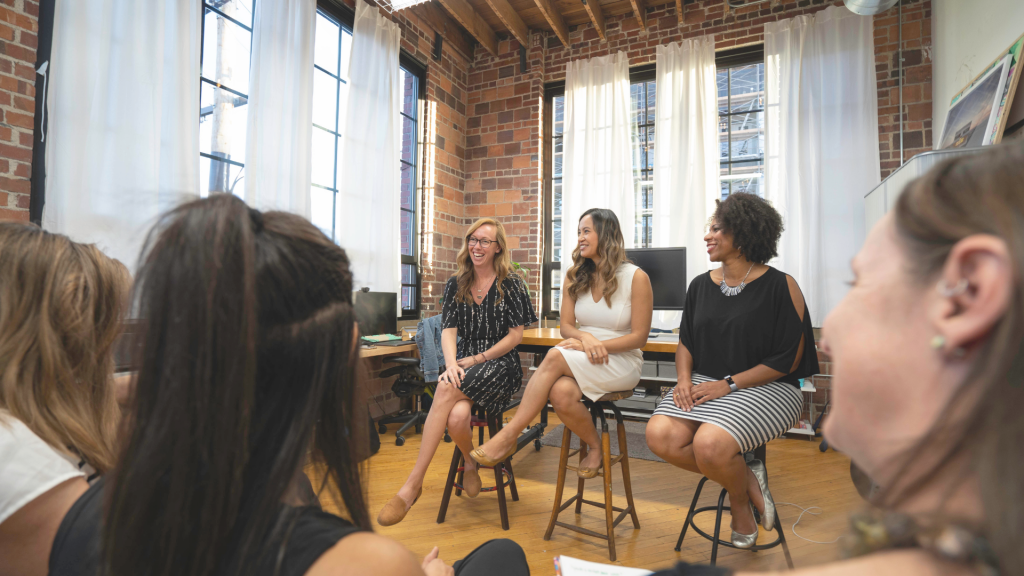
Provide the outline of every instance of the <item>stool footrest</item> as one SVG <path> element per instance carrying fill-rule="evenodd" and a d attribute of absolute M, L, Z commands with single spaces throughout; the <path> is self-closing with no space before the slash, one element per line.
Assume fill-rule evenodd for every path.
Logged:
<path fill-rule="evenodd" d="M 554 524 L 557 526 L 565 528 L 576 532 L 603 539 L 607 540 L 608 538 L 607 534 L 602 534 L 595 531 L 562 522 L 556 521 Z"/>

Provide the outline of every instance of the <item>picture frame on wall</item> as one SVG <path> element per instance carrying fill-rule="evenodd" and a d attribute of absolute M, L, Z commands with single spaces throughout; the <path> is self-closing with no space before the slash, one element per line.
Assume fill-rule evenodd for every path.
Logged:
<path fill-rule="evenodd" d="M 1024 46 L 1024 36 L 1021 36 L 977 77 L 952 99 L 937 149 L 959 148 L 991 145 L 1001 141 L 1022 71 L 1021 57 Z"/>

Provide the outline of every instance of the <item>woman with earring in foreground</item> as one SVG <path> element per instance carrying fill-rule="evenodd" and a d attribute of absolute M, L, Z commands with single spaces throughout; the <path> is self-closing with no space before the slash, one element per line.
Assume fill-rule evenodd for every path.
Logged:
<path fill-rule="evenodd" d="M 1020 458 L 1024 436 L 1024 284 L 1024 146 L 1016 142 L 947 161 L 907 186 L 894 209 L 873 228 L 851 265 L 853 281 L 849 293 L 824 321 L 822 348 L 831 358 L 833 379 L 830 413 L 824 424 L 824 435 L 882 488 L 873 500 L 874 510 L 854 515 L 844 548 L 851 560 L 785 573 L 803 576 L 900 576 L 904 575 L 1009 576 L 1024 574 L 1024 461 Z M 664 574 L 696 574 L 693 568 L 681 566 Z M 728 574 L 727 569 L 703 568 L 701 574 Z"/>
<path fill-rule="evenodd" d="M 486 218 L 477 221 L 468 230 L 457 258 L 458 273 L 448 280 L 443 296 L 442 345 L 446 369 L 440 376 L 428 417 L 424 425 L 421 447 L 415 465 L 404 485 L 379 513 L 377 522 L 382 526 L 395 525 L 404 518 L 421 493 L 423 479 L 447 425 L 449 433 L 462 452 L 465 460 L 464 490 L 471 499 L 479 494 L 482 484 L 476 464 L 469 456 L 472 450 L 471 407 L 475 404 L 493 412 L 502 412 L 521 385 L 523 375 L 517 346 L 521 341 L 525 325 L 537 321 L 525 283 L 513 269 L 504 228 L 497 220 Z"/>
<path fill-rule="evenodd" d="M 566 273 L 561 308 L 561 336 L 566 339 L 550 351 L 528 383 L 521 403 L 512 420 L 505 428 L 471 455 L 481 465 L 488 466 L 504 460 L 515 447 L 517 431 L 524 429 L 543 408 L 549 399 L 562 422 L 589 446 L 588 454 L 580 461 L 578 473 L 581 478 L 596 477 L 601 465 L 601 441 L 588 409 L 579 401 L 585 396 L 594 401 L 609 392 L 630 390 L 639 382 L 643 359 L 640 349 L 646 344 L 652 319 L 653 293 L 648 275 L 626 259 L 623 235 L 614 212 L 604 209 L 590 209 L 583 214 L 578 225 L 579 245 L 572 255 L 573 264 Z"/>

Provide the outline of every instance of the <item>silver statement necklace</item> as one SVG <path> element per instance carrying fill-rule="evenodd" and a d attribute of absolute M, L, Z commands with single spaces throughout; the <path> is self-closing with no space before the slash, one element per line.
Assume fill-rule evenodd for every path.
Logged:
<path fill-rule="evenodd" d="M 725 277 L 725 270 L 723 266 L 723 279 L 720 284 L 721 292 L 726 296 L 736 296 L 742 292 L 746 285 L 745 281 L 749 276 L 754 264 L 752 263 L 746 274 L 740 284 L 734 287 L 731 287 L 727 285 Z"/>

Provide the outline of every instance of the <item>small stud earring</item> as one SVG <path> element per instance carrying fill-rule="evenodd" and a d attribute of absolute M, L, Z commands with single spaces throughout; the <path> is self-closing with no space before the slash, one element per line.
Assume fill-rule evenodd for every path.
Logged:
<path fill-rule="evenodd" d="M 932 349 L 936 349 L 937 350 L 942 348 L 945 346 L 946 340 L 943 335 L 934 335 L 930 341 L 930 345 Z"/>

